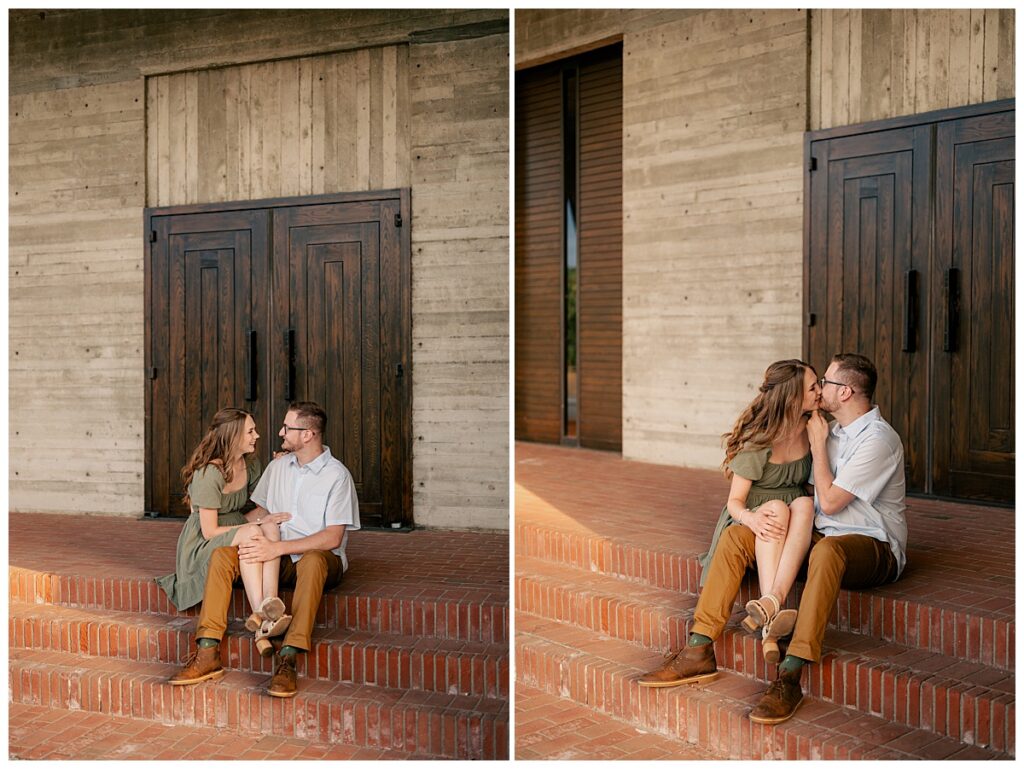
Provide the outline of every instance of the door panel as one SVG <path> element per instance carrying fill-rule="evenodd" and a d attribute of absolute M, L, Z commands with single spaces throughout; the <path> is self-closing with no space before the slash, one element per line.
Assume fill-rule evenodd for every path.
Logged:
<path fill-rule="evenodd" d="M 294 400 L 315 400 L 329 413 L 324 441 L 353 474 L 363 516 L 386 523 L 403 521 L 404 441 L 401 418 L 408 366 L 399 343 L 384 339 L 402 339 L 402 293 L 398 290 L 400 269 L 394 221 L 398 203 L 282 208 L 274 212 L 275 250 L 275 308 L 281 330 L 294 329 Z M 275 367 L 275 376 L 281 378 L 282 397 L 286 392 L 288 350 L 279 350 L 281 365 Z M 387 253 L 382 253 L 383 232 L 390 229 Z"/>
<path fill-rule="evenodd" d="M 256 366 L 255 399 L 247 400 L 246 388 L 251 354 L 259 355 L 259 343 L 265 337 L 266 327 L 257 327 L 257 319 L 266 313 L 268 294 L 268 215 L 262 211 L 161 217 L 155 221 L 156 238 L 151 276 L 153 326 L 151 360 L 157 376 L 150 383 L 150 430 L 152 438 L 147 445 L 147 465 L 153 473 L 147 508 L 177 516 L 188 515 L 179 473 L 219 407 L 236 406 L 253 412 L 259 432 L 265 436 L 268 426 L 261 396 L 267 389 L 266 366 Z M 260 458 L 269 461 L 269 449 L 264 440 Z"/>
<path fill-rule="evenodd" d="M 897 430 L 904 442 L 908 489 L 924 492 L 927 482 L 927 427 L 926 423 L 927 361 L 921 350 L 921 284 L 927 280 L 928 166 L 931 149 L 930 133 L 917 127 L 812 143 L 811 150 L 820 170 L 811 175 L 811 204 L 808 273 L 808 309 L 815 321 L 807 329 L 808 359 L 822 374 L 832 355 L 841 352 L 859 352 L 873 360 L 879 375 L 875 398 L 883 417 Z"/>
<path fill-rule="evenodd" d="M 937 142 L 937 215 L 938 219 L 936 265 L 945 278 L 934 293 L 934 299 L 944 310 L 936 320 L 937 396 L 933 412 L 938 424 L 948 420 L 949 430 L 937 432 L 934 468 L 937 494 L 1007 502 L 1014 499 L 1014 403 L 1013 272 L 1014 128 L 1013 112 L 947 122 L 939 126 Z"/>

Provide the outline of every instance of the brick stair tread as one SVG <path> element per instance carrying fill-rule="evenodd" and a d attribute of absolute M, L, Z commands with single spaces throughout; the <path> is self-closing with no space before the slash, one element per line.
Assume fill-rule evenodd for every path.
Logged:
<path fill-rule="evenodd" d="M 548 590 L 559 590 L 577 600 L 585 596 L 607 613 L 607 625 L 603 617 L 589 612 L 590 625 L 572 624 L 637 644 L 654 651 L 678 648 L 683 642 L 697 603 L 696 597 L 648 585 L 640 585 L 596 572 L 586 573 L 572 567 L 523 556 L 516 556 L 517 611 L 522 615 L 523 588 L 528 582 Z M 918 680 L 931 679 L 934 686 L 966 685 L 982 696 L 996 697 L 1015 694 L 1015 675 L 1009 671 L 854 633 L 829 628 L 825 634 L 823 657 L 831 656 L 842 662 L 862 667 L 908 671 Z M 736 607 L 736 611 L 723 634 L 732 645 L 734 653 L 723 656 L 719 663 L 728 669 L 765 681 L 770 680 L 757 640 L 738 625 L 746 613 Z M 638 616 L 643 616 L 639 633 L 635 632 Z M 553 620 L 566 621 L 564 617 L 546 617 Z M 659 632 L 662 622 L 670 627 Z"/>
<path fill-rule="evenodd" d="M 663 662 L 661 654 L 646 652 L 625 641 L 563 623 L 521 613 L 517 614 L 516 637 L 517 683 L 543 688 L 542 683 L 530 679 L 531 657 L 540 657 L 545 670 L 560 669 L 560 694 L 572 696 L 573 686 L 590 706 L 634 724 L 638 717 L 654 718 L 656 723 L 636 723 L 640 728 L 652 728 L 672 736 L 684 709 L 691 725 L 703 730 L 697 742 L 702 748 L 744 758 L 946 758 L 963 757 L 1008 758 L 1005 751 L 966 744 L 953 738 L 891 722 L 884 718 L 852 710 L 808 695 L 791 720 L 773 727 L 754 724 L 746 717 L 766 685 L 724 669 L 716 680 L 700 686 L 687 685 L 665 689 L 645 689 L 636 685 L 633 679 Z M 586 660 L 585 680 L 567 681 L 566 664 Z M 685 707 L 674 698 L 686 700 Z"/>
<path fill-rule="evenodd" d="M 335 629 L 314 631 L 312 651 L 300 659 L 298 674 L 321 680 L 343 680 L 391 687 L 508 698 L 508 649 L 503 645 L 424 637 L 415 637 Z M 10 602 L 10 647 L 69 652 L 93 656 L 175 663 L 186 658 L 193 647 L 195 621 L 191 618 Z M 257 655 L 250 635 L 239 620 L 229 624 L 222 653 L 229 668 L 271 674 L 273 660 Z"/>
<path fill-rule="evenodd" d="M 10 703 L 9 708 L 9 758 L 17 760 L 255 760 L 400 760 L 439 759 L 444 757 L 410 753 L 406 751 L 366 748 L 266 735 L 230 735 L 217 728 L 188 725 L 170 725 L 125 717 L 78 711 L 55 710 L 47 707 Z"/>
<path fill-rule="evenodd" d="M 1015 644 L 1015 619 L 1002 608 L 986 608 L 984 602 L 971 606 L 959 604 L 947 589 L 944 594 L 908 595 L 900 591 L 899 582 L 867 591 L 840 590 L 838 620 L 833 619 L 833 627 L 856 630 L 855 625 L 868 625 L 867 632 L 876 637 L 898 641 L 907 640 L 906 644 L 1009 670 L 1014 670 Z M 695 599 L 700 568 L 695 553 L 683 553 L 671 547 L 640 543 L 620 542 L 582 528 L 535 522 L 517 509 L 515 525 L 517 563 L 523 558 L 569 568 L 583 580 L 597 574 L 628 581 L 635 589 L 652 588 Z M 740 590 L 738 602 L 743 603 L 757 592 L 756 577 L 748 575 Z M 531 539 L 544 541 L 551 551 L 546 558 L 530 543 Z M 795 606 L 802 584 L 798 582 L 788 603 Z M 897 613 L 905 613 L 907 619 L 902 624 L 896 620 Z M 1005 603 L 1005 597 L 993 597 L 993 602 Z"/>
<path fill-rule="evenodd" d="M 269 675 L 231 670 L 219 681 L 187 686 L 170 686 L 165 682 L 181 665 L 152 662 L 142 662 L 13 648 L 9 650 L 10 701 L 182 724 L 230 727 L 232 720 L 238 733 L 261 733 L 375 747 L 404 749 L 409 734 L 429 733 L 429 744 L 415 751 L 458 758 L 494 757 L 503 742 L 508 719 L 508 703 L 502 700 L 298 678 L 299 693 L 291 699 L 272 698 L 264 693 Z M 356 722 L 361 713 L 364 717 L 362 730 Z M 399 740 L 400 744 L 386 744 L 386 738 Z"/>
<path fill-rule="evenodd" d="M 355 629 L 421 636 L 430 635 L 467 640 L 508 643 L 508 594 L 486 588 L 477 589 L 455 585 L 449 587 L 428 584 L 423 586 L 392 583 L 355 585 L 344 581 L 341 586 L 325 593 L 318 614 L 317 627 L 345 626 Z M 85 576 L 54 571 L 41 571 L 9 566 L 9 595 L 11 599 L 31 603 L 47 603 L 71 607 L 162 614 L 185 617 L 198 616 L 198 606 L 179 612 L 151 577 L 134 576 L 114 577 Z M 241 587 L 235 587 L 228 620 L 244 620 L 250 610 Z M 287 604 L 290 600 L 291 590 L 283 587 L 281 595 Z"/>
<path fill-rule="evenodd" d="M 627 760 L 640 761 L 663 760 L 724 760 L 728 758 L 683 741 L 641 729 L 573 702 L 525 685 L 518 685 L 516 689 L 516 742 L 515 755 L 517 760 Z"/>

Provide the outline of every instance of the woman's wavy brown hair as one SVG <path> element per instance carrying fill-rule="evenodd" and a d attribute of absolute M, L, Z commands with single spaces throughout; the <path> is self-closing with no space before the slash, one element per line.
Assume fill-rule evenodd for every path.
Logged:
<path fill-rule="evenodd" d="M 244 430 L 246 417 L 252 416 L 247 412 L 236 408 L 223 408 L 216 412 L 206 433 L 181 471 L 181 478 L 185 491 L 185 504 L 190 505 L 188 489 L 195 472 L 219 459 L 219 464 L 214 464 L 224 477 L 226 485 L 231 483 L 233 477 L 234 453 Z"/>
<path fill-rule="evenodd" d="M 798 359 L 788 359 L 771 363 L 766 370 L 758 394 L 742 413 L 731 431 L 722 435 L 726 453 L 722 467 L 727 478 L 733 475 L 727 466 L 743 448 L 765 448 L 797 428 L 803 416 L 801 408 L 804 394 L 804 372 L 808 369 L 817 374 L 811 365 Z"/>

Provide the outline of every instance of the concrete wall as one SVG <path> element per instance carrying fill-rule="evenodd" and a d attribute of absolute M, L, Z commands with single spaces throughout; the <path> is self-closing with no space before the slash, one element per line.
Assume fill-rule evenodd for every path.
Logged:
<path fill-rule="evenodd" d="M 649 11 L 518 10 L 516 14 L 516 67 L 531 66 L 621 39 L 624 47 L 623 455 L 629 458 L 696 467 L 718 467 L 722 458 L 720 438 L 752 396 L 765 367 L 773 360 L 801 355 L 803 192 L 802 144 L 805 130 L 991 100 L 1012 94 L 1013 11 L 939 11 L 671 10 Z M 980 61 L 998 68 L 995 73 L 975 69 Z"/>
<path fill-rule="evenodd" d="M 505 11 L 175 11 L 18 11 L 11 14 L 10 131 L 11 505 L 13 509 L 139 515 L 143 506 L 143 207 L 161 205 L 411 186 L 413 190 L 414 516 L 420 526 L 508 528 L 508 237 L 508 37 Z"/>

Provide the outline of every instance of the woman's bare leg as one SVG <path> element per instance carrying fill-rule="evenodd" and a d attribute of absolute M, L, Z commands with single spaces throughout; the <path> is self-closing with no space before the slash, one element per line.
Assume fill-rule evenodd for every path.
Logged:
<path fill-rule="evenodd" d="M 248 600 L 253 611 L 258 610 L 264 598 L 263 583 L 263 577 L 265 570 L 262 563 L 247 563 L 240 560 L 239 565 L 240 573 Z M 240 527 L 232 540 L 231 545 L 236 546 L 249 539 L 261 530 L 256 524 L 247 524 Z M 274 569 L 275 575 L 276 584 L 276 569 Z"/>
<path fill-rule="evenodd" d="M 790 512 L 788 529 L 776 568 L 774 578 L 769 587 L 770 591 L 783 603 L 794 583 L 798 572 L 807 554 L 810 544 L 814 516 L 813 499 L 809 497 L 800 497 L 792 502 L 789 507 Z"/>
<path fill-rule="evenodd" d="M 274 597 L 278 596 L 278 588 L 280 564 L 280 559 L 278 558 L 263 563 L 262 582 L 262 590 L 263 598 Z M 279 524 L 267 522 L 260 525 L 263 534 L 268 540 L 276 542 L 281 540 Z"/>
<path fill-rule="evenodd" d="M 759 538 L 755 539 L 755 554 L 760 591 L 762 596 L 768 595 L 772 590 L 788 533 L 788 529 L 781 540 L 773 541 L 764 541 Z M 762 505 L 759 509 L 766 509 L 775 512 L 775 519 L 785 530 L 788 525 L 790 512 L 789 506 L 780 500 L 772 500 Z M 778 596 L 781 602 L 785 596 Z"/>

